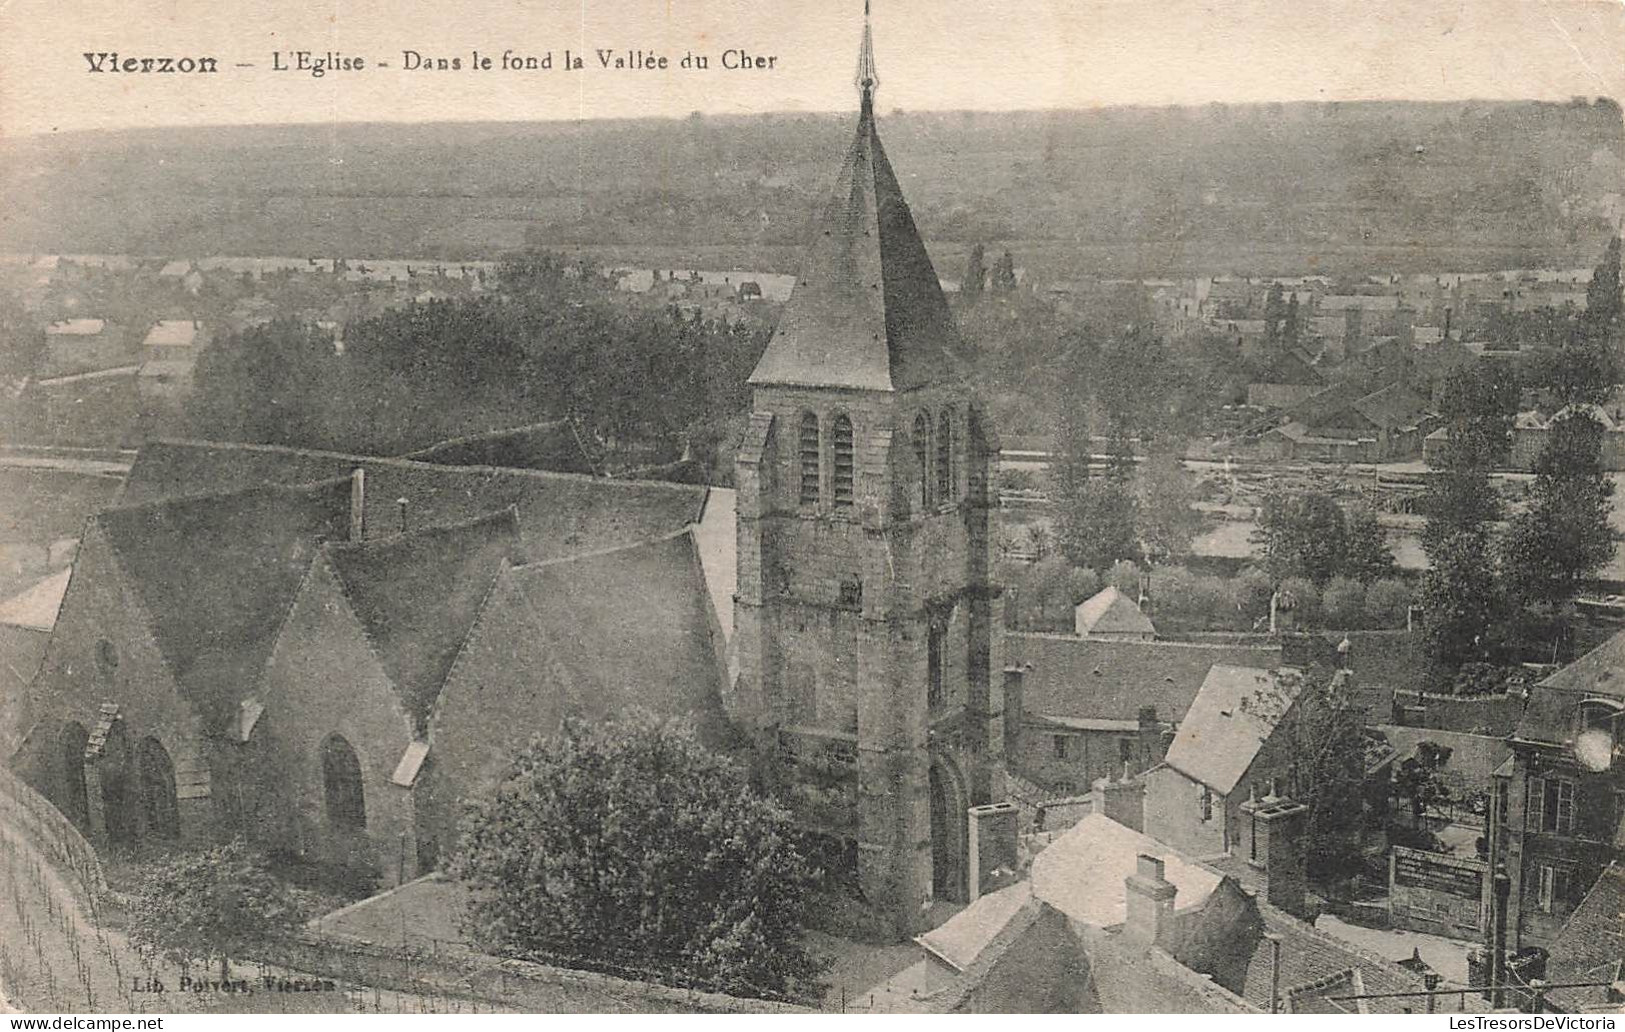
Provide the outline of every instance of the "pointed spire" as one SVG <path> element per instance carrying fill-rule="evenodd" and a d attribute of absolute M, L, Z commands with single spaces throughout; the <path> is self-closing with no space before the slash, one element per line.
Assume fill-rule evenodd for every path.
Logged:
<path fill-rule="evenodd" d="M 878 88 L 879 80 L 875 65 L 870 17 L 870 0 L 865 0 L 864 9 L 864 26 L 862 40 L 854 84 L 858 88 L 863 108 L 867 111 L 871 109 L 874 91 Z"/>

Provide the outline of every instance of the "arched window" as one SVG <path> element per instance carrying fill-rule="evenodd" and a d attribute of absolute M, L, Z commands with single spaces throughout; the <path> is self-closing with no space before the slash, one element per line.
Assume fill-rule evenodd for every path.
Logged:
<path fill-rule="evenodd" d="M 156 738 L 149 737 L 142 739 L 137 752 L 138 775 L 147 834 L 166 839 L 179 838 L 178 804 L 176 792 L 174 768 L 166 749 Z"/>
<path fill-rule="evenodd" d="M 953 466 L 954 455 L 953 444 L 953 428 L 950 409 L 944 409 L 940 415 L 937 432 L 936 451 L 936 481 L 938 502 L 944 504 L 951 504 L 957 495 Z"/>
<path fill-rule="evenodd" d="M 818 417 L 814 413 L 808 412 L 802 415 L 799 428 L 798 449 L 800 475 L 799 500 L 802 505 L 815 504 L 819 501 L 820 485 L 820 450 Z"/>
<path fill-rule="evenodd" d="M 832 423 L 832 458 L 833 466 L 832 483 L 833 505 L 839 508 L 851 508 L 854 502 L 855 462 L 852 424 L 848 417 L 840 415 Z"/>
<path fill-rule="evenodd" d="M 67 816 L 82 825 L 89 821 L 88 796 L 85 777 L 85 753 L 88 742 L 88 732 L 80 723 L 70 722 L 63 727 L 60 738 L 63 791 L 62 797 Z"/>
<path fill-rule="evenodd" d="M 362 776 L 358 757 L 353 748 L 343 736 L 335 734 L 330 736 L 322 746 L 322 760 L 326 813 L 329 824 L 339 828 L 356 829 L 364 828 L 366 823 Z"/>
<path fill-rule="evenodd" d="M 930 491 L 929 487 L 931 479 L 929 463 L 930 449 L 930 419 L 923 411 L 915 418 L 913 432 L 913 443 L 915 456 L 919 470 L 919 505 L 923 511 L 930 506 Z"/>

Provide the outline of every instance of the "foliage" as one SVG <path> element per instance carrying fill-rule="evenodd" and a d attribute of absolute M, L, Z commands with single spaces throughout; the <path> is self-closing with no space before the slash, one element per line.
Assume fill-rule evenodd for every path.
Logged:
<path fill-rule="evenodd" d="M 1421 602 L 1424 612 L 1424 635 L 1430 655 L 1443 666 L 1453 669 L 1470 660 L 1483 658 L 1489 651 L 1488 631 L 1502 611 L 1499 586 L 1495 578 L 1490 548 L 1483 534 L 1463 530 L 1438 543 L 1430 556 L 1432 563 L 1423 580 Z"/>
<path fill-rule="evenodd" d="M 1521 667 L 1505 666 L 1484 662 L 1467 662 L 1458 669 L 1451 683 L 1450 690 L 1452 694 L 1463 696 L 1480 696 L 1502 694 L 1507 690 L 1508 686 L 1523 679 L 1525 675 Z"/>
<path fill-rule="evenodd" d="M 1176 561 L 1190 552 L 1192 540 L 1200 526 L 1200 515 L 1190 507 L 1194 497 L 1194 481 L 1178 455 L 1171 452 L 1161 452 L 1148 458 L 1138 466 L 1136 507 L 1141 549 L 1149 562 L 1162 563 Z"/>
<path fill-rule="evenodd" d="M 1015 622 L 1018 630 L 1069 631 L 1073 628 L 1073 611 L 1076 605 L 1098 591 L 1099 580 L 1092 570 L 1072 567 L 1063 556 L 1053 555 L 1041 559 L 1019 572 L 1017 581 Z"/>
<path fill-rule="evenodd" d="M 746 773 L 730 760 L 703 748 L 690 729 L 637 712 L 619 724 L 601 725 L 569 720 L 551 737 L 537 740 L 517 757 L 499 787 L 467 808 L 463 839 L 450 871 L 475 891 L 466 922 L 474 942 L 488 951 L 518 955 L 562 953 L 663 968 L 726 992 L 795 996 L 811 989 L 819 968 L 801 942 L 808 898 L 817 878 L 797 846 L 788 812 L 751 789 Z"/>
<path fill-rule="evenodd" d="M 1306 626 L 1318 624 L 1322 616 L 1322 600 L 1320 590 L 1313 581 L 1302 577 L 1290 577 L 1280 582 L 1278 596 L 1278 609 L 1293 613 L 1298 624 Z"/>
<path fill-rule="evenodd" d="M 1115 587 L 1132 601 L 1137 600 L 1141 593 L 1141 570 L 1137 564 L 1129 560 L 1119 560 L 1113 564 L 1105 581 Z"/>
<path fill-rule="evenodd" d="M 1373 627 L 1390 628 L 1403 626 L 1413 598 L 1413 588 L 1401 579 L 1385 578 L 1371 584 L 1366 591 L 1365 601 L 1367 622 Z"/>
<path fill-rule="evenodd" d="M 131 943 L 139 949 L 157 953 L 182 966 L 211 956 L 219 959 L 222 980 L 228 977 L 230 957 L 295 930 L 303 918 L 295 895 L 269 871 L 266 862 L 238 840 L 206 850 L 176 855 L 148 866 L 130 904 L 128 933 Z"/>
<path fill-rule="evenodd" d="M 1327 585 L 1322 596 L 1323 618 L 1327 626 L 1341 628 L 1352 628 L 1360 626 L 1366 618 L 1366 588 L 1361 582 L 1350 577 L 1341 576 L 1333 578 Z"/>
<path fill-rule="evenodd" d="M 1347 523 L 1341 507 L 1329 496 L 1313 492 L 1294 494 L 1273 491 L 1265 497 L 1259 509 L 1258 520 L 1266 571 L 1277 580 L 1300 576 L 1321 585 L 1344 568 L 1347 558 Z"/>
<path fill-rule="evenodd" d="M 1600 454 L 1603 426 L 1584 411 L 1572 410 L 1552 420 L 1546 447 L 1538 459 L 1530 504 L 1513 522 L 1502 546 L 1502 558 L 1512 589 L 1529 602 L 1551 604 L 1565 600 L 1577 592 L 1581 580 L 1603 566 L 1613 557 L 1615 545 L 1609 521 L 1613 484 L 1601 467 Z"/>
<path fill-rule="evenodd" d="M 982 293 L 987 274 L 985 263 L 985 250 L 983 245 L 979 243 L 972 248 L 967 264 L 964 278 L 961 284 L 961 295 L 968 300 L 973 300 Z"/>
<path fill-rule="evenodd" d="M 1303 673 L 1282 671 L 1278 690 L 1284 699 L 1296 699 L 1277 728 L 1277 735 L 1284 744 L 1284 754 L 1295 758 L 1298 799 L 1309 807 L 1306 859 L 1310 877 L 1323 882 L 1349 877 L 1357 870 L 1360 852 L 1358 848 L 1364 797 L 1365 760 L 1363 746 L 1363 713 L 1353 705 L 1348 680 L 1317 666 Z"/>
<path fill-rule="evenodd" d="M 1017 284 L 1013 255 L 1009 250 L 1005 250 L 995 265 L 992 272 L 992 290 L 999 293 L 1008 293 L 1013 291 Z"/>
<path fill-rule="evenodd" d="M 1105 573 L 1117 561 L 1134 559 L 1139 556 L 1136 521 L 1136 500 L 1127 483 L 1115 477 L 1093 476 L 1082 482 L 1075 494 L 1064 499 L 1057 523 L 1062 551 L 1073 564 Z"/>
<path fill-rule="evenodd" d="M 1452 752 L 1450 748 L 1431 741 L 1423 741 L 1418 744 L 1415 754 L 1400 763 L 1394 773 L 1394 785 L 1397 795 L 1409 801 L 1411 812 L 1411 827 L 1420 827 L 1427 812 L 1431 809 L 1450 800 L 1450 793 L 1441 776 Z"/>
<path fill-rule="evenodd" d="M 1386 542 L 1386 538 L 1375 513 L 1368 505 L 1356 505 L 1346 513 L 1346 526 L 1343 557 L 1339 567 L 1339 574 L 1365 585 L 1392 574 L 1396 561 Z"/>
<path fill-rule="evenodd" d="M 1427 519 L 1422 541 L 1430 555 L 1445 539 L 1458 532 L 1476 532 L 1500 517 L 1500 505 L 1489 480 L 1490 470 L 1506 461 L 1520 391 L 1516 371 L 1504 363 L 1485 362 L 1461 365 L 1448 374 L 1441 387 L 1438 404 L 1447 434 L 1436 474 L 1428 478 L 1420 508 Z"/>

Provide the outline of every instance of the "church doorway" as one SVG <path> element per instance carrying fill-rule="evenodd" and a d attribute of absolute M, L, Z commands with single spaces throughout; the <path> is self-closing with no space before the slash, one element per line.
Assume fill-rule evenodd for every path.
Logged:
<path fill-rule="evenodd" d="M 143 813 L 147 835 L 172 840 L 179 838 L 178 801 L 176 791 L 174 767 L 164 746 L 153 736 L 142 739 L 138 749 L 137 762 Z"/>
<path fill-rule="evenodd" d="M 60 739 L 62 782 L 62 802 L 67 816 L 77 824 L 86 825 L 89 821 L 89 809 L 84 766 L 85 751 L 88 743 L 88 733 L 83 725 L 76 722 L 68 722 L 62 730 Z"/>
<path fill-rule="evenodd" d="M 131 783 L 131 756 L 123 721 L 114 721 L 109 727 L 99 757 L 95 760 L 99 783 L 105 829 L 109 842 L 118 845 L 131 843 L 136 836 L 137 818 Z"/>
<path fill-rule="evenodd" d="M 928 767 L 933 895 L 935 899 L 960 902 L 965 901 L 965 839 L 966 807 L 964 796 L 952 771 L 943 762 L 934 762 Z"/>

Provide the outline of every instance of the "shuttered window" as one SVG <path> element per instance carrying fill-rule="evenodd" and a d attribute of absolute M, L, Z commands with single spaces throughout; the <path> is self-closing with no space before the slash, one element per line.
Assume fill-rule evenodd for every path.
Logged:
<path fill-rule="evenodd" d="M 815 504 L 819 501 L 820 485 L 819 425 L 817 416 L 811 412 L 802 415 L 798 438 L 800 475 L 799 500 L 802 505 Z"/>
<path fill-rule="evenodd" d="M 849 419 L 843 415 L 836 418 L 832 427 L 832 452 L 833 468 L 832 481 L 833 503 L 837 508 L 850 508 L 854 505 L 855 463 L 853 429 Z"/>

